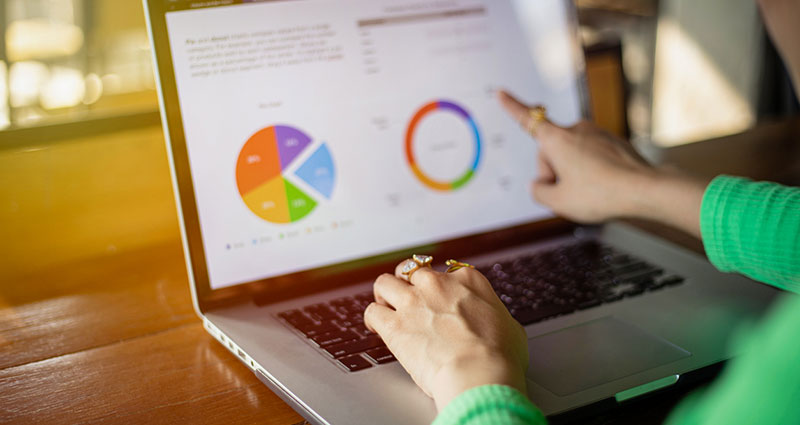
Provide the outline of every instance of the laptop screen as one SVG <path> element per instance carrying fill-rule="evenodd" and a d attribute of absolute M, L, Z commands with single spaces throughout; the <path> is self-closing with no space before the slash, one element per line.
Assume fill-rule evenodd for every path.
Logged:
<path fill-rule="evenodd" d="M 166 14 L 168 38 L 211 290 L 273 277 L 553 217 L 551 212 L 531 199 L 530 186 L 536 175 L 536 143 L 498 106 L 496 90 L 503 87 L 528 101 L 546 105 L 553 121 L 572 125 L 582 114 L 574 35 L 566 2 L 561 0 L 288 0 L 238 3 L 222 6 L 192 8 L 230 2 L 193 2 Z"/>

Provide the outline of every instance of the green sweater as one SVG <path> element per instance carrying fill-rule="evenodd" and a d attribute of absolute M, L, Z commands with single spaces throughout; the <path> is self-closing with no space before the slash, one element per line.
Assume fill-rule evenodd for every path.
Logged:
<path fill-rule="evenodd" d="M 797 326 L 800 321 L 800 297 L 786 295 L 758 327 L 739 340 L 744 346 L 743 354 L 730 363 L 720 378 L 708 388 L 692 394 L 678 406 L 667 421 L 668 425 L 720 425 L 749 424 L 771 425 L 800 424 L 800 347 Z M 718 269 L 728 272 L 735 271 L 786 290 L 800 293 L 800 189 L 785 187 L 771 183 L 757 183 L 736 177 L 721 176 L 712 181 L 706 190 L 701 207 L 701 232 L 708 257 Z M 494 385 L 487 385 L 468 390 L 448 404 L 440 413 L 432 425 L 545 425 L 546 420 L 539 410 L 521 393 L 509 387 Z"/>

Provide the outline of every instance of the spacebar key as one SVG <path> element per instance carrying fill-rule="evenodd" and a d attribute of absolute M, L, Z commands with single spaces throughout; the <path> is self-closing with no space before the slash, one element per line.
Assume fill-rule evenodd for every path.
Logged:
<path fill-rule="evenodd" d="M 384 346 L 384 344 L 380 337 L 373 335 L 362 339 L 342 343 L 325 348 L 326 351 L 336 358 L 358 353 L 365 351 L 369 349 Z"/>

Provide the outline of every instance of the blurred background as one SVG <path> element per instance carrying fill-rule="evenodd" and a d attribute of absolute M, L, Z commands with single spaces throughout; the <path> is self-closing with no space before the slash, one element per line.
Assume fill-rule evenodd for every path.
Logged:
<path fill-rule="evenodd" d="M 575 0 L 579 8 L 583 40 L 587 48 L 619 46 L 624 77 L 627 122 L 635 139 L 663 145 L 675 145 L 744 130 L 761 118 L 793 113 L 796 109 L 784 71 L 761 25 L 755 1 L 748 0 Z M 150 51 L 141 2 L 137 0 L 3 0 L 0 15 L 0 128 L 8 130 L 157 111 L 157 104 Z"/>
<path fill-rule="evenodd" d="M 89 119 L 96 117 L 157 110 L 157 105 L 149 45 L 141 2 L 134 0 L 3 0 L 0 10 L 0 51 L 2 62 L 0 73 L 0 94 L 4 106 L 0 115 L 0 126 L 10 129 Z"/>
<path fill-rule="evenodd" d="M 30 273 L 36 269 L 128 250 L 141 249 L 177 238 L 177 225 L 156 96 L 150 49 L 140 0 L 0 0 L 0 241 L 0 280 Z M 594 118 L 602 127 L 631 140 L 646 151 L 656 153 L 661 149 L 744 131 L 759 123 L 797 114 L 798 109 L 786 71 L 764 31 L 754 0 L 574 0 L 578 7 L 582 38 L 586 52 Z"/>

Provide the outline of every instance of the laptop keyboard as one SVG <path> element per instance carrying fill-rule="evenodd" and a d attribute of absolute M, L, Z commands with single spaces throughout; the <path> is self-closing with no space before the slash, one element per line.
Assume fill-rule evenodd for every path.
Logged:
<path fill-rule="evenodd" d="M 631 255 L 619 252 L 594 241 L 589 241 L 565 246 L 478 268 L 491 283 L 495 291 L 517 321 L 526 325 L 562 315 L 612 302 L 683 283 L 684 277 L 664 273 L 662 269 L 638 259 Z"/>
<path fill-rule="evenodd" d="M 347 297 L 338 298 L 325 303 L 314 304 L 301 309 L 284 312 L 277 315 L 284 321 L 300 332 L 328 355 L 334 358 L 349 371 L 357 371 L 371 367 L 376 364 L 392 363 L 395 359 L 380 338 L 365 327 L 363 319 L 363 313 L 367 305 L 374 300 L 372 292 Z"/>
<path fill-rule="evenodd" d="M 593 241 L 587 241 L 519 257 L 477 268 L 488 278 L 497 294 L 516 320 L 525 325 L 605 304 L 683 283 L 683 277 L 666 273 L 660 268 Z M 373 300 L 373 294 L 369 292 L 311 305 L 277 314 L 280 319 L 301 333 L 317 347 L 335 360 L 347 370 L 352 372 L 391 362 L 396 360 L 378 336 L 367 329 L 363 322 L 363 311 Z"/>

